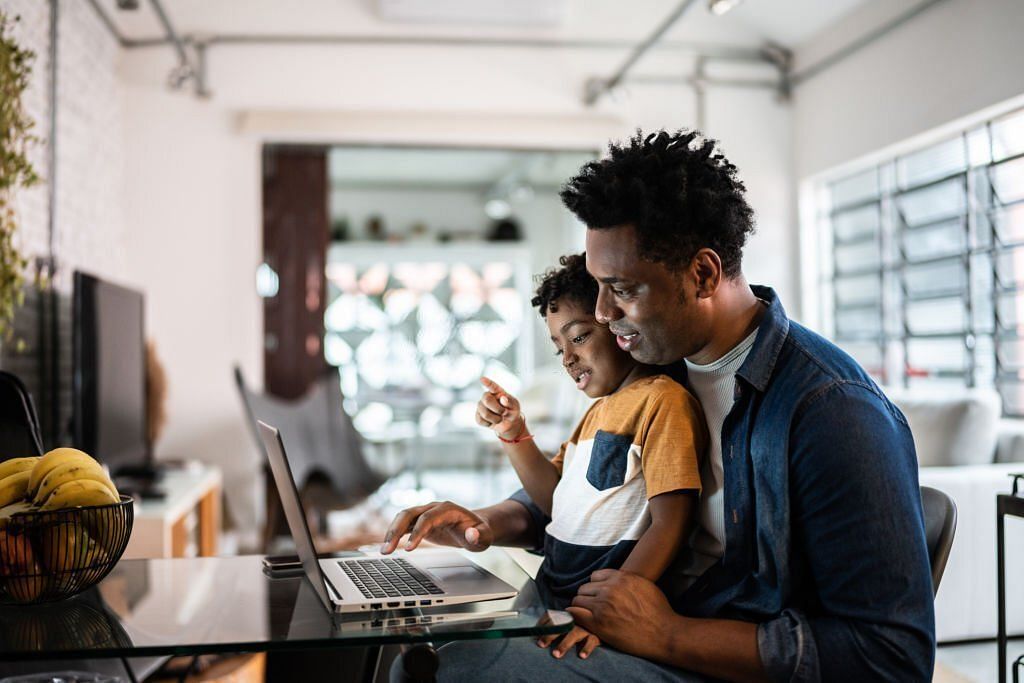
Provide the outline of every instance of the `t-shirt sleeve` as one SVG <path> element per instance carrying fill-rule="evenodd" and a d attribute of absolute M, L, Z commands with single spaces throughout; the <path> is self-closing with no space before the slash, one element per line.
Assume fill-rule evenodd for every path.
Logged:
<path fill-rule="evenodd" d="M 557 469 L 560 475 L 562 475 L 565 456 L 568 448 L 578 443 L 585 423 L 597 403 L 590 406 L 575 428 L 573 433 L 569 439 L 562 443 L 558 451 L 550 461 Z"/>
<path fill-rule="evenodd" d="M 564 441 L 561 445 L 558 451 L 551 460 L 552 465 L 554 465 L 561 476 L 562 475 L 565 453 L 571 441 Z"/>
<path fill-rule="evenodd" d="M 646 493 L 648 499 L 663 493 L 680 490 L 690 490 L 701 491 L 700 462 L 705 456 L 708 445 L 708 431 L 703 413 L 696 398 L 683 387 L 679 386 L 660 393 L 651 399 L 648 409 L 642 420 L 640 432 L 641 464 L 646 485 Z"/>

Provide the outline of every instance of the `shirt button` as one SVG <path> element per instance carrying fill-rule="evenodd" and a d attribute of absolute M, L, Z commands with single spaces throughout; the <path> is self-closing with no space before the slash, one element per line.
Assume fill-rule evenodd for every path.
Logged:
<path fill-rule="evenodd" d="M 738 524 L 739 522 L 737 509 L 733 509 L 732 512 L 733 522 L 734 524 Z"/>

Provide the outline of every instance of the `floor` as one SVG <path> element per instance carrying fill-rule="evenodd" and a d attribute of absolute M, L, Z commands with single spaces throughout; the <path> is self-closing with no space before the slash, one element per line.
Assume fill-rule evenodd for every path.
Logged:
<path fill-rule="evenodd" d="M 934 679 L 935 683 L 991 683 L 998 680 L 997 647 L 995 640 L 986 642 L 957 645 L 943 645 L 938 648 L 936 660 L 936 673 Z M 1019 638 L 1011 641 L 1008 647 L 1007 681 L 1013 681 L 1010 665 L 1016 658 L 1024 655 L 1024 638 Z M 1020 668 L 1021 681 L 1024 681 L 1024 668 Z"/>

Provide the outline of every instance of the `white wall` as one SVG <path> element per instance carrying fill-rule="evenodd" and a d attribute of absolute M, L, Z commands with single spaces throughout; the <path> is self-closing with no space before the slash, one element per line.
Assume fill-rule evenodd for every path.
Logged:
<path fill-rule="evenodd" d="M 262 506 L 258 485 L 259 459 L 241 417 L 241 406 L 231 375 L 233 365 L 239 363 L 251 383 L 261 380 L 261 305 L 255 294 L 255 269 L 261 255 L 259 143 L 236 134 L 233 115 L 213 104 L 171 94 L 158 87 L 127 86 L 124 100 L 126 164 L 125 214 L 132 229 L 126 240 L 127 268 L 146 290 L 149 335 L 156 341 L 167 370 L 169 391 L 167 431 L 156 450 L 159 459 L 192 458 L 221 465 L 229 486 L 228 513 L 245 528 L 254 529 Z"/>
<path fill-rule="evenodd" d="M 56 171 L 55 252 L 59 262 L 58 287 L 69 292 L 72 272 L 77 266 L 122 282 L 126 279 L 122 205 L 124 148 L 122 142 L 121 86 L 115 68 L 121 49 L 85 2 L 61 0 L 58 13 L 57 167 Z M 47 184 L 51 179 L 47 160 L 49 139 L 49 3 L 38 0 L 0 0 L 0 8 L 11 17 L 21 17 L 13 26 L 13 34 L 22 46 L 35 52 L 32 76 L 24 100 L 26 110 L 36 123 L 33 133 L 42 139 L 30 152 L 29 157 L 43 182 L 16 195 L 15 206 L 21 221 L 20 244 L 31 261 L 48 252 L 48 223 Z"/>
<path fill-rule="evenodd" d="M 1024 4 L 1018 0 L 944 0 L 855 54 L 796 88 L 793 116 L 796 139 L 796 177 L 801 179 L 872 152 L 1024 93 L 1024 50 L 1020 41 L 1024 31 Z M 797 71 L 918 4 L 921 0 L 873 0 L 796 51 Z"/>

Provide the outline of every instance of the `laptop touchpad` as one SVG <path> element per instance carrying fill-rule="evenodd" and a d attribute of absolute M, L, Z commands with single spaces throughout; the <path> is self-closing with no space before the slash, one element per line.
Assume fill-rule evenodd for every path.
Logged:
<path fill-rule="evenodd" d="M 440 581 L 446 583 L 469 580 L 478 580 L 487 575 L 475 565 L 454 565 L 452 566 L 431 566 L 426 570 Z"/>

